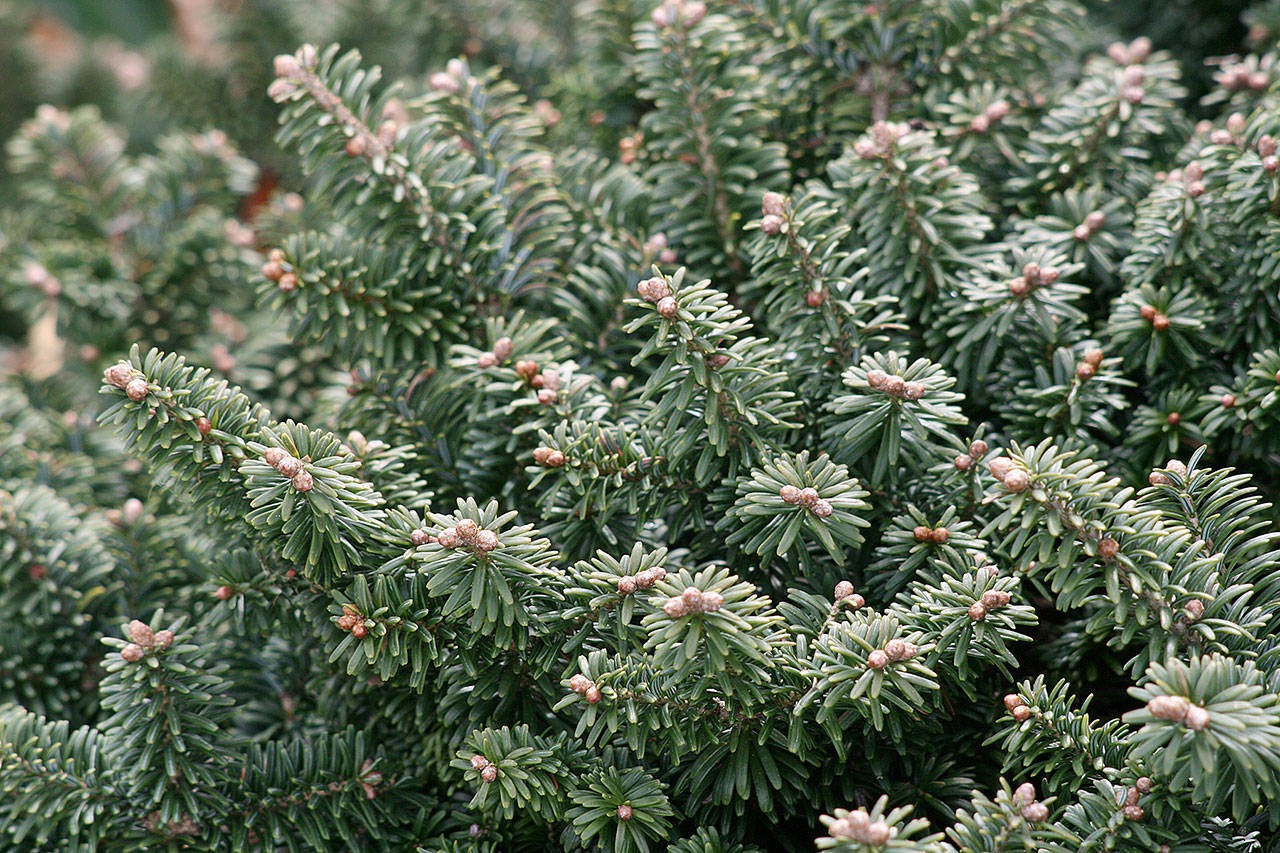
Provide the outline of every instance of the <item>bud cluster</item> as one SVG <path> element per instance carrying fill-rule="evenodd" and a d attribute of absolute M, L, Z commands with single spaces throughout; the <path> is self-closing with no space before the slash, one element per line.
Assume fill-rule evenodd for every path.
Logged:
<path fill-rule="evenodd" d="M 839 581 L 834 589 L 834 599 L 838 605 L 843 604 L 855 611 L 861 609 L 865 604 L 865 599 L 862 595 L 855 593 L 852 583 L 846 580 Z"/>
<path fill-rule="evenodd" d="M 872 846 L 883 846 L 893 837 L 893 831 L 887 822 L 880 820 L 871 820 L 870 815 L 862 808 L 849 813 L 847 817 L 838 819 L 832 822 L 829 827 L 831 837 L 839 839 L 847 839 Z"/>
<path fill-rule="evenodd" d="M 276 78 L 268 88 L 268 96 L 277 101 L 282 101 L 297 93 L 318 62 L 318 52 L 314 46 L 308 44 L 302 46 L 295 54 L 280 54 L 274 58 L 273 67 Z"/>
<path fill-rule="evenodd" d="M 490 783 L 496 780 L 498 773 L 496 766 L 491 763 L 488 759 L 481 755 L 476 754 L 469 760 L 473 769 L 478 770 L 483 781 L 487 783 Z"/>
<path fill-rule="evenodd" d="M 687 29 L 695 26 L 702 21 L 707 12 L 707 5 L 701 0 L 666 0 L 651 13 L 651 19 L 655 26 L 661 29 L 677 26 Z"/>
<path fill-rule="evenodd" d="M 968 453 L 957 456 L 954 461 L 955 467 L 959 470 L 965 471 L 970 469 L 974 462 L 980 460 L 988 451 L 989 447 L 987 442 L 980 439 L 977 439 L 970 444 Z"/>
<path fill-rule="evenodd" d="M 913 401 L 919 400 L 929 392 L 926 384 L 916 381 L 906 381 L 901 376 L 888 374 L 884 371 L 879 369 L 873 369 L 867 372 L 867 381 L 872 388 L 893 397 Z"/>
<path fill-rule="evenodd" d="M 694 614 L 714 612 L 720 609 L 723 604 L 723 597 L 720 593 L 712 591 L 705 592 L 693 586 L 689 586 L 679 595 L 668 598 L 661 608 L 668 617 L 675 619 Z"/>
<path fill-rule="evenodd" d="M 932 528 L 921 525 L 915 527 L 912 534 L 917 542 L 930 542 L 936 544 L 945 544 L 949 539 L 949 532 L 946 527 Z"/>
<path fill-rule="evenodd" d="M 816 489 L 809 487 L 801 488 L 788 484 L 780 488 L 779 495 L 787 504 L 800 506 L 807 509 L 819 518 L 829 518 L 834 512 L 834 507 L 829 501 L 822 499 Z"/>
<path fill-rule="evenodd" d="M 572 676 L 569 680 L 569 684 L 572 691 L 584 696 L 589 703 L 594 704 L 598 703 L 602 698 L 601 693 L 597 685 L 585 676 L 579 673 Z"/>
<path fill-rule="evenodd" d="M 150 387 L 145 378 L 130 365 L 124 362 L 120 362 L 109 367 L 104 372 L 104 381 L 111 385 L 124 390 L 129 399 L 135 402 L 141 402 L 150 391 Z"/>
<path fill-rule="evenodd" d="M 558 393 L 563 385 L 563 380 L 557 371 L 549 368 L 540 371 L 538 365 L 534 360 L 522 359 L 515 363 L 514 368 L 518 376 L 526 382 L 532 388 L 537 390 L 537 398 L 540 403 L 547 405 L 554 403 L 558 400 Z M 498 355 L 498 348 L 495 344 L 494 357 Z"/>
<path fill-rule="evenodd" d="M 1008 287 L 1011 294 L 1020 297 L 1026 296 L 1038 287 L 1051 286 L 1060 279 L 1060 270 L 1053 266 L 1041 267 L 1038 263 L 1030 262 L 1024 266 L 1022 275 L 1016 277 L 1010 281 Z"/>
<path fill-rule="evenodd" d="M 1101 349 L 1095 348 L 1091 348 L 1085 351 L 1082 361 L 1077 365 L 1075 373 L 1077 377 L 1082 381 L 1087 381 L 1093 378 L 1104 357 L 1104 353 Z"/>
<path fill-rule="evenodd" d="M 1033 823 L 1040 823 L 1047 819 L 1049 815 L 1048 807 L 1044 804 L 1037 801 L 1035 788 L 1030 782 L 1019 785 L 1015 790 L 1013 796 L 1014 803 L 1019 806 L 1019 812 L 1024 819 Z"/>
<path fill-rule="evenodd" d="M 462 91 L 462 81 L 470 79 L 465 66 L 461 60 L 454 58 L 447 63 L 445 71 L 431 74 L 428 79 L 428 85 L 434 91 L 446 94 L 457 94 Z"/>
<path fill-rule="evenodd" d="M 868 666 L 877 670 L 882 670 L 887 667 L 889 663 L 910 661 L 918 655 L 919 650 L 917 644 L 898 638 L 894 638 L 887 641 L 882 649 L 873 650 L 868 655 Z"/>
<path fill-rule="evenodd" d="M 1011 600 L 1011 594 L 1004 590 L 991 589 L 984 592 L 981 597 L 970 606 L 968 613 L 970 620 L 976 622 L 984 620 L 989 612 L 1000 609 L 1008 605 Z"/>
<path fill-rule="evenodd" d="M 1091 211 L 1085 218 L 1073 231 L 1073 237 L 1080 242 L 1084 242 L 1088 240 L 1095 234 L 1102 229 L 1105 223 L 1105 214 L 1101 211 Z"/>
<path fill-rule="evenodd" d="M 641 280 L 637 286 L 637 293 L 644 300 L 655 305 L 659 314 L 667 319 L 672 319 L 677 315 L 678 305 L 666 280 L 657 277 Z"/>
<path fill-rule="evenodd" d="M 1280 170 L 1280 159 L 1277 155 L 1277 140 L 1269 134 L 1263 134 L 1256 143 L 1256 151 L 1262 159 L 1262 164 L 1265 171 L 1273 174 Z"/>
<path fill-rule="evenodd" d="M 1167 470 L 1182 478 L 1186 478 L 1187 470 L 1185 464 L 1178 460 L 1169 460 L 1164 467 Z M 1160 470 L 1154 470 L 1149 474 L 1148 481 L 1153 486 L 1167 484 L 1169 480 L 1168 476 Z"/>
<path fill-rule="evenodd" d="M 969 124 L 969 130 L 974 133 L 985 133 L 995 124 L 999 123 L 1009 114 L 1010 106 L 1006 100 L 997 100 L 987 106 L 983 112 L 972 119 Z"/>
<path fill-rule="evenodd" d="M 1140 307 L 1139 312 L 1140 316 L 1151 324 L 1154 330 L 1159 331 L 1163 331 L 1169 329 L 1170 321 L 1168 316 L 1158 311 L 1155 306 L 1145 304 Z"/>
<path fill-rule="evenodd" d="M 1210 714 L 1205 708 L 1193 704 L 1185 697 L 1173 695 L 1154 696 L 1147 704 L 1147 710 L 1156 718 L 1168 721 L 1180 722 L 1193 731 L 1202 731 L 1208 727 L 1210 722 Z"/>
<path fill-rule="evenodd" d="M 350 632 L 357 639 L 361 639 L 367 635 L 367 627 L 359 611 L 349 605 L 343 605 L 343 615 L 337 619 L 337 625 L 341 630 Z"/>
<path fill-rule="evenodd" d="M 277 248 L 271 250 L 266 261 L 261 268 L 261 273 L 263 277 L 275 283 L 282 292 L 289 293 L 296 290 L 298 282 L 296 269 L 286 261 L 283 251 Z"/>
<path fill-rule="evenodd" d="M 557 468 L 561 467 L 565 464 L 566 460 L 564 453 L 558 450 L 544 446 L 535 448 L 532 455 L 535 463 L 543 467 L 552 468 Z"/>
<path fill-rule="evenodd" d="M 493 367 L 508 360 L 512 355 L 514 346 L 511 338 L 504 336 L 495 342 L 493 349 L 489 352 L 483 353 L 477 359 L 478 367 L 487 368 Z"/>
<path fill-rule="evenodd" d="M 643 142 L 643 133 L 637 131 L 633 136 L 624 136 L 619 142 L 619 148 L 621 152 L 620 159 L 623 164 L 631 164 L 638 158 L 638 151 Z"/>
<path fill-rule="evenodd" d="M 673 264 L 677 259 L 676 252 L 668 246 L 668 239 L 664 233 L 658 231 L 648 238 L 643 245 L 643 252 L 646 258 L 655 258 L 659 264 Z"/>
<path fill-rule="evenodd" d="M 1003 701 L 1006 708 L 1017 722 L 1022 722 L 1028 719 L 1032 714 L 1031 708 L 1023 701 L 1020 695 L 1012 693 L 1004 696 Z"/>
<path fill-rule="evenodd" d="M 1149 792 L 1153 786 L 1152 780 L 1145 776 L 1139 778 L 1131 788 L 1125 789 L 1123 812 L 1126 819 L 1137 822 L 1145 817 L 1145 810 L 1138 804 L 1142 795 Z"/>
<path fill-rule="evenodd" d="M 1116 42 L 1109 45 L 1106 52 L 1108 57 L 1119 65 L 1126 66 L 1143 63 L 1149 58 L 1153 47 L 1151 40 L 1144 36 L 1136 39 L 1127 45 L 1120 42 Z"/>
<path fill-rule="evenodd" d="M 780 233 L 786 221 L 786 199 L 782 194 L 775 192 L 766 192 L 763 197 L 762 204 L 762 211 L 761 230 L 768 235 L 776 235 Z"/>
<path fill-rule="evenodd" d="M 617 582 L 618 593 L 623 596 L 631 594 L 638 590 L 646 590 L 651 588 L 666 577 L 667 573 L 663 567 L 653 567 L 644 570 L 634 575 L 625 575 L 619 578 Z"/>
<path fill-rule="evenodd" d="M 1262 92 L 1266 90 L 1270 83 L 1270 78 L 1267 72 L 1251 66 L 1245 62 L 1238 63 L 1224 63 L 1215 75 L 1215 81 L 1219 87 L 1231 92 L 1244 91 Z"/>
<path fill-rule="evenodd" d="M 859 157 L 865 159 L 876 159 L 892 154 L 899 140 L 910 132 L 910 128 L 908 124 L 883 121 L 877 121 L 872 126 L 868 135 L 861 138 L 854 144 L 854 153 Z"/>
<path fill-rule="evenodd" d="M 264 460 L 284 477 L 291 480 L 293 487 L 300 492 L 310 492 L 314 485 L 314 480 L 312 475 L 304 469 L 302 461 L 291 455 L 281 447 L 271 447 L 264 451 Z"/>
<path fill-rule="evenodd" d="M 442 548 L 449 549 L 465 548 L 477 552 L 490 552 L 498 548 L 499 542 L 497 534 L 493 531 L 480 528 L 476 522 L 470 519 L 464 519 L 455 526 L 446 528 L 437 535 L 437 542 Z"/>
<path fill-rule="evenodd" d="M 135 619 L 130 622 L 127 628 L 127 634 L 132 642 L 125 646 L 120 653 L 121 658 L 127 662 L 134 663 L 143 659 L 149 651 L 166 649 L 173 644 L 175 637 L 172 631 L 166 630 L 154 632 L 150 626 L 143 622 Z"/>
<path fill-rule="evenodd" d="M 1023 492 L 1030 484 L 1030 475 L 1024 468 L 1020 467 L 1010 458 L 1001 456 L 994 459 L 989 463 L 989 470 L 997 481 L 1001 482 L 1008 491 L 1015 493 Z"/>
<path fill-rule="evenodd" d="M 1246 127 L 1246 121 L 1243 115 L 1237 112 L 1230 115 L 1227 120 L 1225 128 L 1213 129 L 1209 134 L 1209 141 L 1216 145 L 1235 145 L 1241 143 L 1241 137 Z M 1177 180 L 1176 171 L 1169 174 L 1169 179 Z"/>

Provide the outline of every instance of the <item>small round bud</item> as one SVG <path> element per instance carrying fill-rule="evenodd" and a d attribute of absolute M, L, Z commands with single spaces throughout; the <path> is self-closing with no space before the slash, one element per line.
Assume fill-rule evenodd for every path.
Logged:
<path fill-rule="evenodd" d="M 143 512 L 144 507 L 141 501 L 136 498 L 129 498 L 124 503 L 122 509 L 122 519 L 125 524 L 131 526 L 139 520 Z"/>
<path fill-rule="evenodd" d="M 682 23 L 687 27 L 692 27 L 697 25 L 705 16 L 707 9 L 706 5 L 700 0 L 692 0 L 685 4 L 683 8 Z"/>
<path fill-rule="evenodd" d="M 1179 412 L 1170 412 L 1166 419 L 1167 424 L 1175 427 L 1179 425 L 1181 420 L 1181 416 Z"/>
<path fill-rule="evenodd" d="M 1031 709 L 1026 704 L 1020 705 L 1011 710 L 1011 714 L 1016 722 L 1023 722 L 1030 718 L 1032 713 Z"/>
<path fill-rule="evenodd" d="M 1131 104 L 1136 105 L 1141 104 L 1145 97 L 1145 93 L 1141 86 L 1125 86 L 1121 93 L 1122 97 Z"/>
<path fill-rule="evenodd" d="M 1205 184 L 1201 181 L 1192 181 L 1187 186 L 1187 195 L 1192 198 L 1197 198 L 1203 194 L 1205 190 Z"/>
<path fill-rule="evenodd" d="M 1234 395 L 1227 393 L 1222 396 L 1220 401 L 1223 408 L 1233 408 L 1236 403 L 1236 399 Z"/>
<path fill-rule="evenodd" d="M 496 533 L 490 530 L 481 530 L 477 535 L 476 540 L 476 544 L 480 551 L 490 552 L 496 549 L 499 544 L 499 539 Z"/>
<path fill-rule="evenodd" d="M 656 307 L 659 314 L 666 319 L 673 319 L 677 316 L 678 308 L 676 300 L 670 296 L 666 296 L 659 300 Z"/>
<path fill-rule="evenodd" d="M 637 579 L 633 576 L 628 575 L 620 578 L 617 582 L 617 590 L 619 594 L 624 596 L 633 593 L 637 588 Z"/>
<path fill-rule="evenodd" d="M 1155 718 L 1170 721 L 1182 721 L 1186 716 L 1190 707 L 1189 701 L 1184 697 L 1172 695 L 1158 695 L 1148 701 L 1146 708 Z"/>
<path fill-rule="evenodd" d="M 1009 292 L 1016 296 L 1022 296 L 1026 294 L 1030 291 L 1030 285 L 1024 276 L 1018 276 L 1011 280 L 1008 286 Z"/>
<path fill-rule="evenodd" d="M 1026 804 L 1033 803 L 1036 799 L 1036 790 L 1033 784 L 1029 782 L 1024 782 L 1015 789 L 1013 796 L 1014 800 Z"/>
<path fill-rule="evenodd" d="M 1003 481 L 1009 472 L 1013 469 L 1014 465 L 1013 460 L 1007 457 L 995 457 L 989 464 L 989 469 L 993 476 L 999 481 Z"/>
<path fill-rule="evenodd" d="M 882 846 L 888 842 L 892 835 L 892 831 L 889 825 L 884 821 L 878 820 L 870 823 L 864 831 L 863 836 L 866 842 L 873 846 Z"/>
<path fill-rule="evenodd" d="M 886 668 L 890 662 L 888 655 L 884 650 L 877 649 L 872 651 L 868 654 L 867 661 L 868 666 L 875 670 L 882 670 Z"/>
<path fill-rule="evenodd" d="M 826 292 L 823 288 L 816 290 L 809 290 L 806 294 L 806 303 L 808 307 L 813 308 L 819 307 L 825 302 L 826 296 Z"/>
<path fill-rule="evenodd" d="M 1095 367 L 1086 362 L 1081 362 L 1076 369 L 1076 377 L 1083 381 L 1087 381 L 1095 375 Z"/>
<path fill-rule="evenodd" d="M 816 489 L 810 487 L 806 487 L 800 491 L 800 505 L 811 509 L 820 500 L 820 496 Z"/>
<path fill-rule="evenodd" d="M 521 360 L 516 362 L 515 368 L 516 374 L 528 381 L 538 374 L 538 367 L 535 361 L 527 360 Z"/>
<path fill-rule="evenodd" d="M 122 389 L 126 388 L 135 375 L 132 366 L 127 363 L 121 362 L 108 367 L 104 372 L 104 381 L 111 385 Z"/>
<path fill-rule="evenodd" d="M 905 393 L 906 382 L 899 376 L 891 374 L 885 382 L 882 390 L 887 394 L 892 396 L 899 397 Z"/>
<path fill-rule="evenodd" d="M 546 463 L 547 467 L 557 468 L 563 466 L 566 460 L 563 452 L 557 450 L 553 450 L 548 455 Z"/>
<path fill-rule="evenodd" d="M 975 459 L 980 459 L 988 452 L 989 446 L 986 441 L 979 439 L 970 443 L 969 450 L 969 454 Z"/>
<path fill-rule="evenodd" d="M 1141 793 L 1146 793 L 1152 790 L 1153 786 L 1153 781 L 1148 777 L 1143 776 L 1136 780 L 1135 785 L 1135 789 Z"/>
<path fill-rule="evenodd" d="M 1204 602 L 1198 599 L 1193 599 L 1188 601 L 1184 608 L 1186 621 L 1190 623 L 1197 621 L 1203 616 L 1205 609 Z"/>
<path fill-rule="evenodd" d="M 1010 106 L 1006 100 L 998 100 L 987 106 L 985 114 L 990 121 L 995 122 L 1001 121 L 1009 114 Z"/>
<path fill-rule="evenodd" d="M 982 595 L 981 602 L 988 611 L 998 609 L 1005 606 L 1009 603 L 1011 596 L 1007 591 L 1001 590 L 987 590 Z"/>
<path fill-rule="evenodd" d="M 1003 703 L 1008 711 L 1021 705 L 1025 704 L 1019 695 L 1011 693 L 1012 694 L 1006 694 L 1003 698 Z"/>
<path fill-rule="evenodd" d="M 1023 276 L 1029 285 L 1036 286 L 1042 282 L 1040 265 L 1034 262 L 1030 262 L 1024 265 Z"/>
<path fill-rule="evenodd" d="M 290 456 L 283 448 L 275 447 L 269 447 L 264 452 L 263 456 L 265 461 L 274 468 L 278 469 L 280 464 L 285 458 Z"/>
<path fill-rule="evenodd" d="M 1106 218 L 1102 211 L 1092 211 L 1086 216 L 1083 224 L 1092 232 L 1096 232 L 1104 226 Z"/>
<path fill-rule="evenodd" d="M 549 388 L 543 388 L 538 390 L 537 395 L 537 399 L 540 404 L 545 405 L 554 404 L 558 399 L 558 392 Z"/>
<path fill-rule="evenodd" d="M 196 418 L 194 422 L 198 433 L 202 436 L 206 436 L 211 432 L 212 426 L 210 420 L 206 417 L 201 416 Z"/>
<path fill-rule="evenodd" d="M 1123 812 L 1127 820 L 1138 821 L 1144 819 L 1145 813 L 1143 808 L 1135 804 L 1136 805 L 1124 805 Z"/>
<path fill-rule="evenodd" d="M 675 249 L 664 249 L 658 253 L 657 260 L 663 264 L 674 264 L 677 259 L 677 255 Z"/>
<path fill-rule="evenodd" d="M 834 599 L 837 601 L 848 598 L 854 593 L 854 588 L 851 582 L 846 580 L 842 580 L 835 585 L 834 592 Z"/>
<path fill-rule="evenodd" d="M 587 701 L 592 704 L 595 704 L 601 701 L 602 697 L 601 692 L 596 684 L 592 684 L 588 687 L 587 687 L 583 694 Z"/>
<path fill-rule="evenodd" d="M 686 615 L 687 609 L 685 604 L 681 597 L 677 596 L 671 596 L 663 605 L 663 610 L 666 615 L 671 618 L 679 618 Z"/>
<path fill-rule="evenodd" d="M 121 658 L 127 662 L 131 663 L 135 663 L 141 660 L 145 655 L 144 649 L 139 645 L 131 643 L 123 648 L 120 653 Z"/>
<path fill-rule="evenodd" d="M 1042 269 L 1041 276 L 1041 285 L 1048 286 L 1055 284 L 1060 278 L 1060 271 L 1057 267 L 1051 266 L 1047 266 Z"/>
<path fill-rule="evenodd" d="M 781 487 L 779 491 L 779 496 L 788 504 L 795 505 L 799 503 L 801 499 L 801 490 L 793 485 L 787 484 Z"/>
<path fill-rule="evenodd" d="M 723 367 L 731 361 L 731 356 L 727 353 L 710 353 L 704 358 L 709 367 L 716 369 Z"/>
<path fill-rule="evenodd" d="M 490 766 L 491 762 L 488 761 L 488 759 L 481 755 L 478 754 L 471 757 L 470 762 L 473 769 L 481 770 L 485 767 Z"/>
<path fill-rule="evenodd" d="M 308 492 L 312 490 L 314 486 L 314 479 L 312 474 L 304 470 L 299 472 L 292 477 L 292 485 L 294 489 L 300 492 Z"/>
<path fill-rule="evenodd" d="M 1185 477 L 1187 473 L 1187 469 L 1184 463 L 1176 459 L 1174 460 L 1169 460 L 1164 467 L 1169 471 L 1181 477 Z"/>
<path fill-rule="evenodd" d="M 1265 157 L 1277 154 L 1278 147 L 1276 139 L 1269 134 L 1264 134 L 1258 140 L 1256 146 L 1257 152 L 1260 156 Z"/>
<path fill-rule="evenodd" d="M 1151 320 L 1153 328 L 1157 331 L 1163 331 L 1169 329 L 1170 321 L 1168 316 L 1162 313 L 1157 313 Z"/>
<path fill-rule="evenodd" d="M 154 634 L 151 628 L 146 623 L 135 619 L 130 622 L 127 627 L 127 631 L 130 638 L 133 642 L 145 647 L 151 647 L 154 643 Z"/>
<path fill-rule="evenodd" d="M 281 292 L 288 293 L 293 292 L 297 286 L 297 277 L 295 273 L 291 272 L 287 272 L 282 274 L 277 283 L 278 288 Z"/>
<path fill-rule="evenodd" d="M 785 212 L 785 198 L 780 193 L 774 192 L 767 192 L 763 195 L 762 202 L 762 214 L 767 215 L 782 216 Z"/>
<path fill-rule="evenodd" d="M 135 402 L 143 400 L 148 395 L 148 384 L 146 380 L 142 378 L 136 378 L 129 381 L 124 389 L 129 399 Z"/>
<path fill-rule="evenodd" d="M 471 519 L 464 519 L 458 523 L 454 529 L 456 533 L 462 542 L 470 544 L 475 542 L 477 537 L 480 532 L 480 528 L 477 522 Z"/>
<path fill-rule="evenodd" d="M 493 368 L 498 362 L 497 356 L 490 352 L 481 353 L 477 358 L 477 366 L 483 369 Z"/>
<path fill-rule="evenodd" d="M 767 235 L 776 235 L 780 233 L 784 224 L 784 219 L 780 216 L 771 214 L 763 217 L 761 221 L 761 231 Z"/>
<path fill-rule="evenodd" d="M 968 610 L 968 615 L 972 622 L 976 622 L 983 621 L 987 614 L 987 608 L 979 601 L 973 603 Z"/>
<path fill-rule="evenodd" d="M 1153 320 L 1157 314 L 1157 309 L 1151 305 L 1144 305 L 1139 308 L 1139 313 L 1141 317 L 1149 322 Z"/>
<path fill-rule="evenodd" d="M 1012 468 L 1005 476 L 1002 483 L 1009 492 L 1020 493 L 1028 487 L 1030 480 L 1028 473 L 1024 469 L 1018 468 Z"/>
<path fill-rule="evenodd" d="M 367 149 L 367 142 L 364 136 L 360 135 L 355 135 L 345 142 L 344 150 L 347 155 L 353 157 L 359 157 L 364 155 Z"/>
<path fill-rule="evenodd" d="M 1105 560 L 1113 559 L 1119 552 L 1119 542 L 1112 537 L 1108 536 L 1103 538 L 1099 541 L 1098 548 L 1098 555 Z"/>
<path fill-rule="evenodd" d="M 218 600 L 225 601 L 231 598 L 234 594 L 234 590 L 229 586 L 223 585 L 216 590 L 214 594 Z"/>
<path fill-rule="evenodd" d="M 701 593 L 699 607 L 704 612 L 714 612 L 719 610 L 723 605 L 724 600 L 722 594 L 713 591 Z"/>
<path fill-rule="evenodd" d="M 351 632 L 354 638 L 361 639 L 367 635 L 367 628 L 364 623 L 359 621 L 352 627 Z"/>
<path fill-rule="evenodd" d="M 155 633 L 154 638 L 155 644 L 158 648 L 165 649 L 171 646 L 175 638 L 175 634 L 170 630 L 166 629 Z"/>
<path fill-rule="evenodd" d="M 1275 155 L 1268 155 L 1262 159 L 1262 165 L 1265 171 L 1269 173 L 1274 173 L 1280 170 L 1280 158 Z"/>
<path fill-rule="evenodd" d="M 955 457 L 954 463 L 956 468 L 959 470 L 966 470 L 970 469 L 973 460 L 968 454 L 963 454 Z"/>
<path fill-rule="evenodd" d="M 894 638 L 885 643 L 884 651 L 890 661 L 900 661 L 904 658 L 906 651 L 906 643 L 902 639 Z"/>
<path fill-rule="evenodd" d="M 428 87 L 434 91 L 446 94 L 456 94 L 461 91 L 461 85 L 459 80 L 453 75 L 446 72 L 437 72 L 430 75 L 428 79 Z"/>
<path fill-rule="evenodd" d="M 867 372 L 867 381 L 872 388 L 882 388 L 887 383 L 889 376 L 885 371 L 877 369 L 873 369 Z"/>
<path fill-rule="evenodd" d="M 549 457 L 553 449 L 545 446 L 539 446 L 532 451 L 532 456 L 536 464 L 545 466 Z"/>
<path fill-rule="evenodd" d="M 1096 348 L 1086 349 L 1083 357 L 1085 363 L 1090 365 L 1095 368 L 1099 366 L 1104 358 L 1104 354 L 1103 350 Z"/>
<path fill-rule="evenodd" d="M 626 804 L 618 805 L 617 812 L 618 817 L 623 820 L 628 820 L 632 818 L 633 810 L 631 806 Z"/>
<path fill-rule="evenodd" d="M 702 593 L 697 587 L 690 586 L 685 588 L 681 595 L 681 598 L 686 607 L 692 610 L 697 608 L 701 601 Z"/>
<path fill-rule="evenodd" d="M 916 401 L 923 397 L 927 392 L 927 386 L 920 382 L 916 381 L 905 382 L 904 393 L 905 398 L 911 401 Z"/>
<path fill-rule="evenodd" d="M 842 599 L 844 603 L 853 610 L 856 611 L 865 606 L 865 598 L 860 594 L 854 593 Z"/>
<path fill-rule="evenodd" d="M 294 456 L 286 454 L 274 467 L 283 476 L 290 479 L 302 470 L 302 462 Z"/>
<path fill-rule="evenodd" d="M 1183 719 L 1184 724 L 1190 729 L 1194 731 L 1203 731 L 1210 725 L 1210 713 L 1204 708 L 1197 705 L 1191 705 L 1188 709 Z"/>
<path fill-rule="evenodd" d="M 498 773 L 497 768 L 491 764 L 484 767 L 480 772 L 480 776 L 485 783 L 491 783 L 496 780 Z"/>
<path fill-rule="evenodd" d="M 512 355 L 514 348 L 513 340 L 509 337 L 502 337 L 495 342 L 493 352 L 494 356 L 500 361 L 505 361 Z"/>
<path fill-rule="evenodd" d="M 295 56 L 288 54 L 282 54 L 276 56 L 273 61 L 273 68 L 274 72 L 277 77 L 290 77 L 298 75 L 302 69 L 301 65 Z"/>
<path fill-rule="evenodd" d="M 431 538 L 429 533 L 425 529 L 419 528 L 410 532 L 410 541 L 415 546 L 420 546 L 428 544 Z"/>
<path fill-rule="evenodd" d="M 1073 238 L 1079 242 L 1086 242 L 1092 235 L 1092 230 L 1086 225 L 1082 224 L 1074 227 L 1072 234 Z"/>
<path fill-rule="evenodd" d="M 1045 821 L 1049 815 L 1048 807 L 1038 801 L 1026 805 L 1022 808 L 1021 813 L 1024 818 L 1030 822 L 1037 823 Z"/>
<path fill-rule="evenodd" d="M 833 515 L 834 509 L 832 504 L 826 500 L 820 499 L 812 506 L 812 511 L 815 516 L 823 519 L 828 518 Z"/>
<path fill-rule="evenodd" d="M 336 620 L 337 627 L 344 631 L 351 631 L 360 619 L 356 615 L 345 614 Z"/>
<path fill-rule="evenodd" d="M 1156 486 L 1167 484 L 1169 481 L 1167 476 L 1163 472 L 1157 471 L 1152 471 L 1148 477 L 1149 485 Z"/>
<path fill-rule="evenodd" d="M 928 542 L 931 538 L 931 531 L 927 526 L 920 525 L 913 528 L 913 536 L 916 541 L 921 542 Z"/>

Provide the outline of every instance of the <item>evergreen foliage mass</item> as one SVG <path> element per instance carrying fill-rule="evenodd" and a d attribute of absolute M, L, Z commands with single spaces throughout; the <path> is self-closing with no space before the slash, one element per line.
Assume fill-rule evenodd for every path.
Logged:
<path fill-rule="evenodd" d="M 171 45 L 152 58 L 183 69 L 138 85 L 137 103 L 167 102 L 173 117 L 103 106 L 36 107 L 8 141 L 0 225 L 0 580 L 8 623 L 0 641 L 0 850 L 581 850 L 743 853 L 768 850 L 1263 853 L 1280 847 L 1280 3 L 1256 2 L 1201 34 L 1237 49 L 1207 66 L 1211 82 L 1144 36 L 1118 41 L 1075 0 L 660 0 L 592 0 L 571 6 L 489 0 L 448 18 L 452 4 L 382 0 L 309 22 L 292 4 L 243 4 L 195 62 Z M 177 92 L 255 80 L 240 127 L 203 128 L 219 106 Z M 0 56 L 25 56 L 13 10 L 0 6 Z M 322 40 L 246 65 L 280 38 Z M 279 119 L 273 147 L 250 131 L 268 108 Z M 1166 3 L 1150 16 L 1158 38 L 1180 4 Z M 358 29 L 367 52 L 337 42 Z"/>

